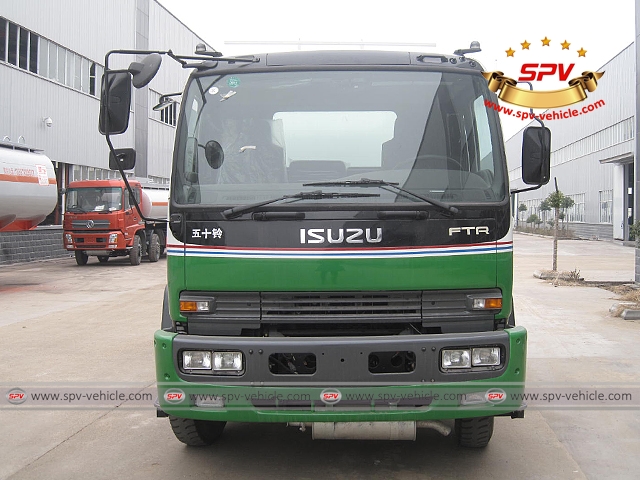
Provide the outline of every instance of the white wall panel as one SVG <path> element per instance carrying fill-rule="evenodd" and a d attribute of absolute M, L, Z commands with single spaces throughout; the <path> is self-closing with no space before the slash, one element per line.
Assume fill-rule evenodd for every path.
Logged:
<path fill-rule="evenodd" d="M 44 79 L 23 70 L 0 63 L 0 107 L 3 113 L 0 117 L 0 137 L 9 136 L 13 142 L 23 135 L 27 144 L 44 150 L 53 161 L 108 168 L 107 147 L 103 136 L 99 134 L 97 126 L 98 122 L 99 102 L 95 97 Z M 130 131 L 113 139 L 116 146 L 131 145 L 134 131 Z M 53 121 L 53 127 L 47 127 L 42 120 L 49 116 Z"/>
<path fill-rule="evenodd" d="M 135 36 L 135 0 L 0 0 L 0 15 L 81 55 L 103 64 L 105 53 L 111 49 L 133 48 Z"/>

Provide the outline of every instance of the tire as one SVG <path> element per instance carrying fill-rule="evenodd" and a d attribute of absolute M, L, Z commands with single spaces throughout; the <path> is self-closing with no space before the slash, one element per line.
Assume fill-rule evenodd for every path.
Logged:
<path fill-rule="evenodd" d="M 172 430 L 177 439 L 183 443 L 190 446 L 207 446 L 212 444 L 222 435 L 226 422 L 222 421 L 210 421 L 187 419 L 175 417 L 170 415 L 169 417 Z"/>
<path fill-rule="evenodd" d="M 486 447 L 492 436 L 494 425 L 494 417 L 478 417 L 474 418 L 455 419 L 455 430 L 458 440 L 458 444 L 463 447 L 470 448 L 481 448 Z"/>
<path fill-rule="evenodd" d="M 159 260 L 161 252 L 161 247 L 158 235 L 156 233 L 152 233 L 148 253 L 148 258 L 150 262 L 156 262 Z"/>
<path fill-rule="evenodd" d="M 75 257 L 77 265 L 82 266 L 86 265 L 88 261 L 88 255 L 83 251 L 76 250 L 75 253 Z"/>
<path fill-rule="evenodd" d="M 98 256 L 98 261 L 103 264 L 107 263 L 109 259 L 109 256 Z"/>
<path fill-rule="evenodd" d="M 141 240 L 139 234 L 134 237 L 133 245 L 129 253 L 130 261 L 131 265 L 138 265 L 141 263 L 142 249 Z"/>

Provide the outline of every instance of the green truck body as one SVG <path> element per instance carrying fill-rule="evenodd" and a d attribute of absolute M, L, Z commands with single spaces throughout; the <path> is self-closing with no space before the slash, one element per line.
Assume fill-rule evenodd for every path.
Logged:
<path fill-rule="evenodd" d="M 361 51 L 357 52 L 297 52 L 235 58 L 213 57 L 195 67 L 184 92 L 175 142 L 167 243 L 168 271 L 161 328 L 154 338 L 160 416 L 169 416 L 176 437 L 189 445 L 207 445 L 218 439 L 226 422 L 281 422 L 314 429 L 315 438 L 415 438 L 415 428 L 430 427 L 448 433 L 450 420 L 463 446 L 482 447 L 490 440 L 495 416 L 523 417 L 527 330 L 515 324 L 512 299 L 513 267 L 512 215 L 503 140 L 497 113 L 485 107 L 485 99 L 498 100 L 488 89 L 479 64 L 463 56 Z M 548 129 L 532 128 L 524 134 L 523 167 L 527 182 L 540 185 L 548 180 Z M 100 129 L 109 133 L 109 120 L 103 117 Z"/>

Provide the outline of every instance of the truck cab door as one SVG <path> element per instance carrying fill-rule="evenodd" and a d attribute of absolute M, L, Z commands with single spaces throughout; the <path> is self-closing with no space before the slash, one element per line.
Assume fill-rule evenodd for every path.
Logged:
<path fill-rule="evenodd" d="M 125 188 L 125 222 L 124 229 L 128 243 L 134 236 L 140 222 L 140 216 L 132 201 L 131 202 L 129 193 Z M 139 204 L 141 197 L 139 188 L 134 187 L 132 189 L 136 200 Z"/>

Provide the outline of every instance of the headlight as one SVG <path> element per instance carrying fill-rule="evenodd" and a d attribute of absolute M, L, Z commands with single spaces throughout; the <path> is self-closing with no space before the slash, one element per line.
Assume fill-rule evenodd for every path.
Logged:
<path fill-rule="evenodd" d="M 465 368 L 471 368 L 471 357 L 470 350 L 466 349 L 449 349 L 442 351 L 442 367 L 446 369 Z"/>
<path fill-rule="evenodd" d="M 215 373 L 228 374 L 242 374 L 244 367 L 243 356 L 242 352 L 217 352 L 213 351 L 213 369 Z"/>
<path fill-rule="evenodd" d="M 72 235 L 70 233 L 66 233 L 65 236 L 66 242 L 69 244 L 73 243 L 72 242 Z"/>
<path fill-rule="evenodd" d="M 211 370 L 212 366 L 212 356 L 210 351 L 183 351 L 183 368 L 186 370 Z"/>
<path fill-rule="evenodd" d="M 480 348 L 472 348 L 472 366 L 496 366 L 500 365 L 500 347 L 482 347 Z"/>
<path fill-rule="evenodd" d="M 118 234 L 116 233 L 111 233 L 109 236 L 108 242 L 109 244 L 113 244 L 117 243 L 118 238 Z"/>

